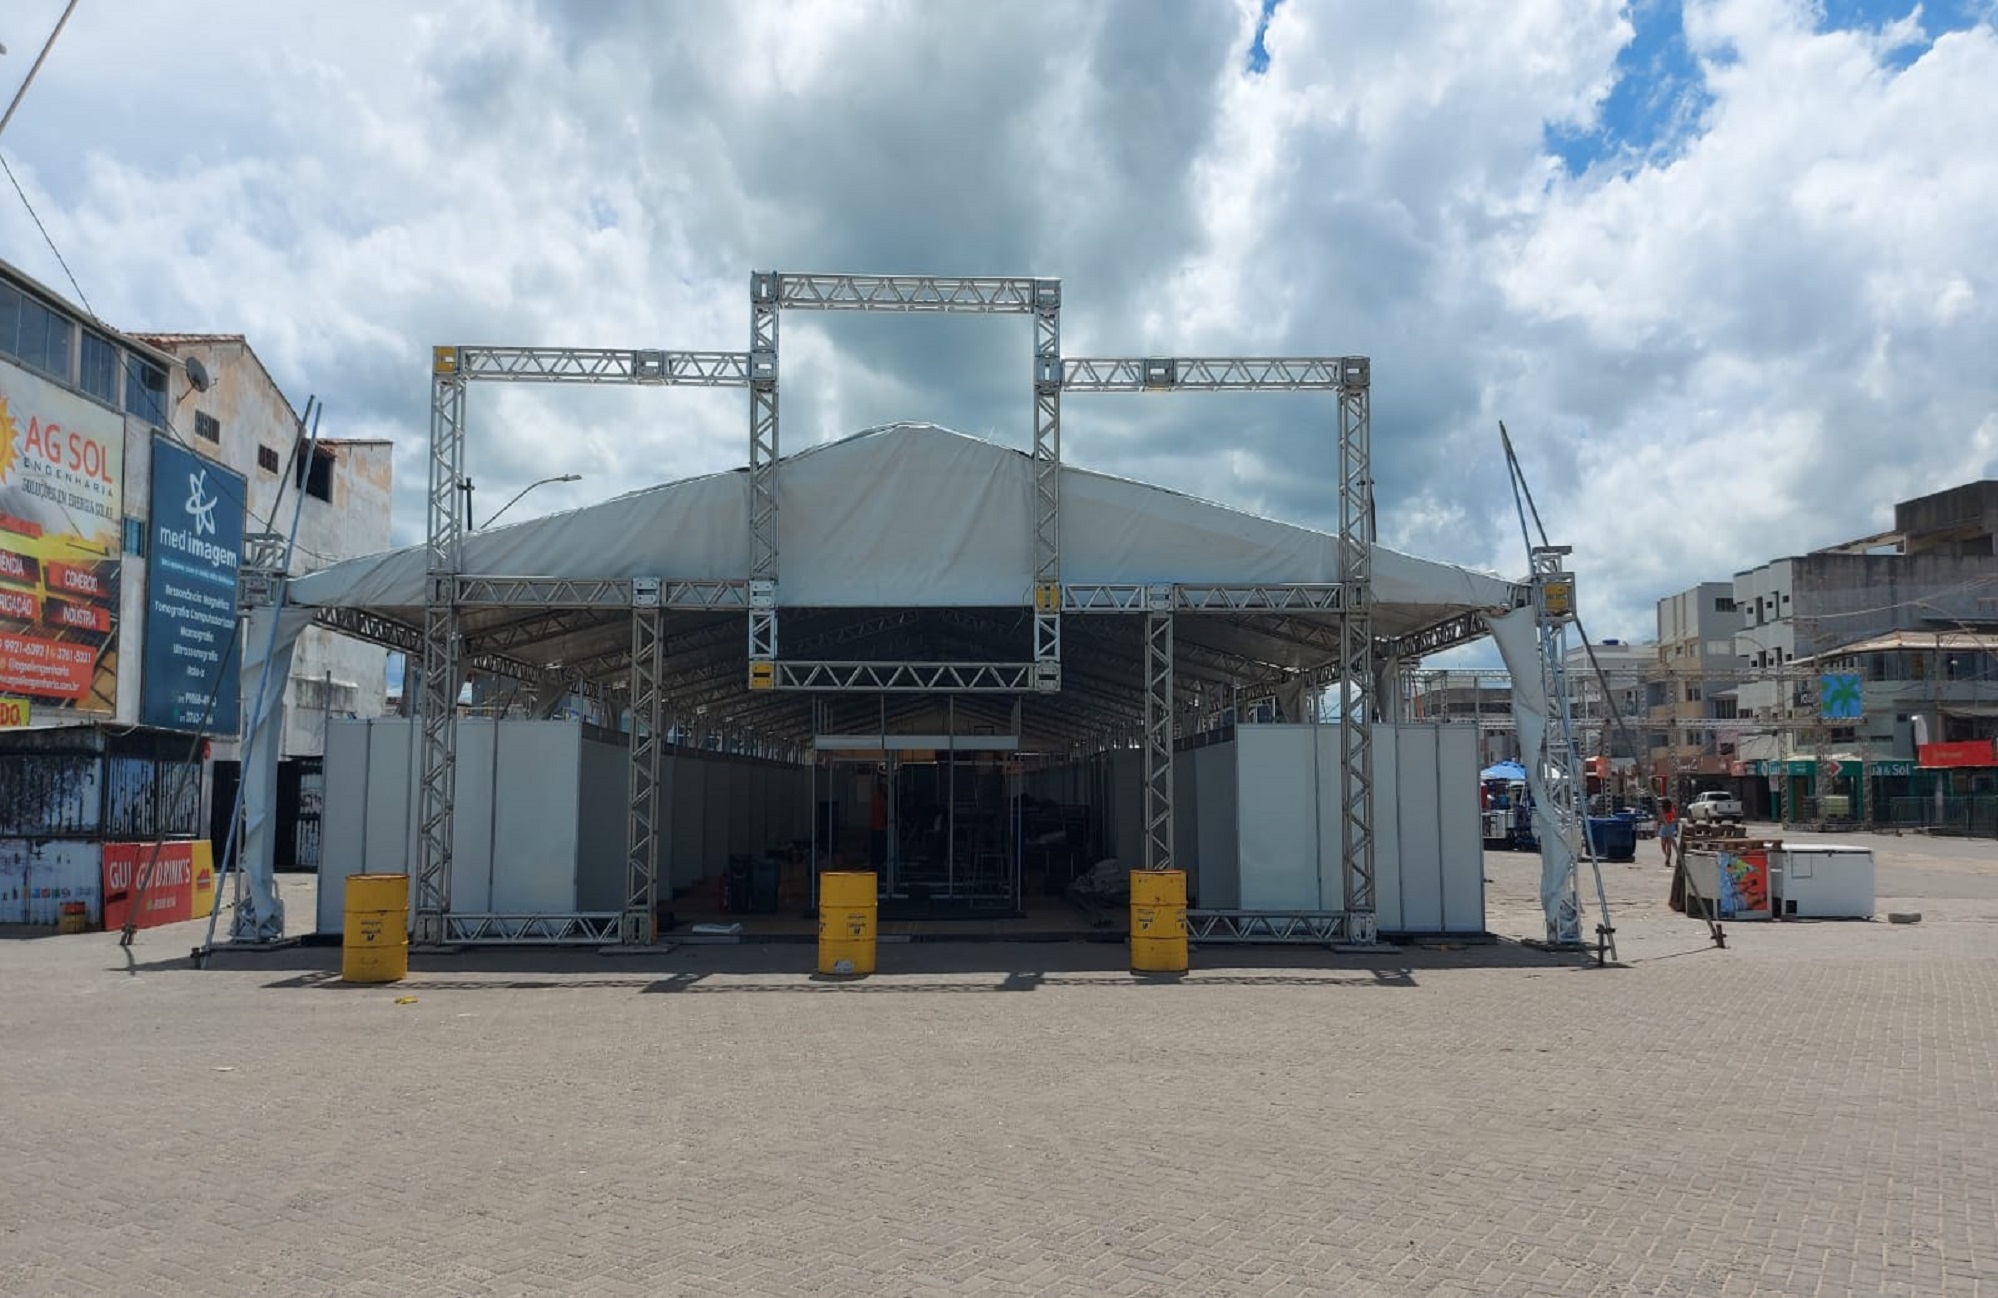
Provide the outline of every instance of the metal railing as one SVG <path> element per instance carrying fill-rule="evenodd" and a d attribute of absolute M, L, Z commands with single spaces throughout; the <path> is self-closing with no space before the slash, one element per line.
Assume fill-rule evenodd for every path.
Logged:
<path fill-rule="evenodd" d="M 1998 837 L 1998 793 L 1962 796 L 1947 796 L 1939 800 L 1931 796 L 1896 797 L 1886 800 L 1886 815 L 1884 823 L 1901 828 L 1924 828 L 1936 833 L 1975 837 Z"/>

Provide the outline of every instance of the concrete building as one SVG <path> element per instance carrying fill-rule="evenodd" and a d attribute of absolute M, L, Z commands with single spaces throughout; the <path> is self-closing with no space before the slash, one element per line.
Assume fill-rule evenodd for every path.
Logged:
<path fill-rule="evenodd" d="M 297 576 L 341 559 L 389 549 L 393 446 L 389 441 L 320 438 L 308 465 L 297 413 L 243 336 L 147 333 L 139 338 L 179 362 L 169 374 L 171 409 L 198 448 L 245 475 L 251 530 L 287 534 L 297 505 L 298 531 L 290 571 Z M 283 758 L 322 756 L 327 719 L 383 716 L 387 704 L 387 650 L 316 628 L 302 636 L 286 688 Z M 197 392 L 189 379 L 188 359 L 195 360 L 208 377 L 207 389 Z"/>
<path fill-rule="evenodd" d="M 1982 639 L 1998 629 L 1998 481 L 1985 480 L 1895 504 L 1895 530 L 1737 573 L 1734 589 L 1744 622 L 1736 637 L 1752 676 L 1735 694 L 1748 725 L 1738 756 L 1745 797 L 1791 819 L 1888 817 L 1899 802 L 1913 814 L 1944 781 L 1924 775 L 1919 766 L 1921 744 L 1988 739 L 1998 731 L 1998 684 Z M 1826 675 L 1858 676 L 1860 716 L 1827 720 L 1821 688 Z"/>
<path fill-rule="evenodd" d="M 1510 677 L 1505 671 L 1464 669 L 1418 672 L 1411 695 L 1411 716 L 1418 721 L 1477 726 L 1480 767 L 1521 758 L 1517 727 L 1512 715 Z"/>
<path fill-rule="evenodd" d="M 1704 787 L 1729 774 L 1738 741 L 1736 688 L 1742 678 L 1743 666 L 1735 642 L 1741 623 L 1733 584 L 1714 580 L 1657 601 L 1657 659 L 1645 683 L 1646 745 L 1651 777 L 1676 797 L 1691 796 L 1694 784 Z"/>
<path fill-rule="evenodd" d="M 1658 665 L 1657 646 L 1651 643 L 1636 644 L 1614 639 L 1569 649 L 1565 662 L 1577 742 L 1598 791 L 1620 790 L 1639 775 L 1639 762 L 1648 755 L 1640 750 L 1647 732 L 1646 681 Z"/>
<path fill-rule="evenodd" d="M 83 903 L 94 921 L 137 897 L 121 857 L 161 836 L 171 840 L 167 870 L 177 881 L 208 877 L 194 841 L 222 835 L 233 796 L 242 646 L 237 617 L 237 577 L 245 534 L 266 531 L 280 483 L 304 493 L 297 571 L 384 548 L 388 542 L 390 447 L 376 443 L 332 443 L 301 467 L 298 416 L 241 338 L 129 335 L 109 328 L 46 287 L 0 261 L 0 922 L 53 923 L 59 904 Z M 317 757 L 328 714 L 377 715 L 382 711 L 386 654 L 379 648 L 315 639 L 285 687 L 294 709 L 282 756 Z M 311 810 L 307 772 L 292 764 L 288 813 L 302 821 Z M 299 829 L 281 860 L 294 863 L 310 847 L 309 825 Z"/>

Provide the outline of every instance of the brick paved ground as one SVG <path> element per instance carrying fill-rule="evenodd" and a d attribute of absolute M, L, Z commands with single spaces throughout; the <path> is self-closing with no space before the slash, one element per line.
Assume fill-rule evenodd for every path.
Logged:
<path fill-rule="evenodd" d="M 1590 970 L 1507 946 L 1368 958 L 1209 952 L 1182 985 L 1139 984 L 1121 972 L 1119 948 L 1088 944 L 884 947 L 882 977 L 849 987 L 807 980 L 808 947 L 691 948 L 643 958 L 490 956 L 424 960 L 403 988 L 351 989 L 329 979 L 337 952 L 307 949 L 187 969 L 190 927 L 142 934 L 130 969 L 111 935 L 0 944 L 0 1290 L 10 1293 L 1361 1294 L 1998 1294 L 1998 847 L 1876 839 L 1893 906 L 1923 910 L 1924 923 L 1734 926 L 1727 952 L 1661 906 L 1665 873 L 1649 861 L 1608 871 L 1627 967 Z M 1492 856 L 1492 924 L 1503 933 L 1535 932 L 1531 860 Z"/>

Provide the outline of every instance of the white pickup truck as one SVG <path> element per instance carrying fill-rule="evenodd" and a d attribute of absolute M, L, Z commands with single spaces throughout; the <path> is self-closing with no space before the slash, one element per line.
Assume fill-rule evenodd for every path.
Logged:
<path fill-rule="evenodd" d="M 1685 807 L 1685 818 L 1689 821 L 1740 821 L 1743 817 L 1743 804 L 1733 795 L 1723 791 L 1708 791 L 1697 794 Z"/>

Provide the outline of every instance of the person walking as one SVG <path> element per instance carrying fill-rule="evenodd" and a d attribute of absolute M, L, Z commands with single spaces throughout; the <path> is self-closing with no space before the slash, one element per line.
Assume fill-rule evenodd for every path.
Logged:
<path fill-rule="evenodd" d="M 1674 801 L 1668 798 L 1661 801 L 1659 814 L 1660 818 L 1658 837 L 1664 857 L 1664 863 L 1669 867 L 1673 862 L 1673 854 L 1680 828 L 1678 815 Z"/>

